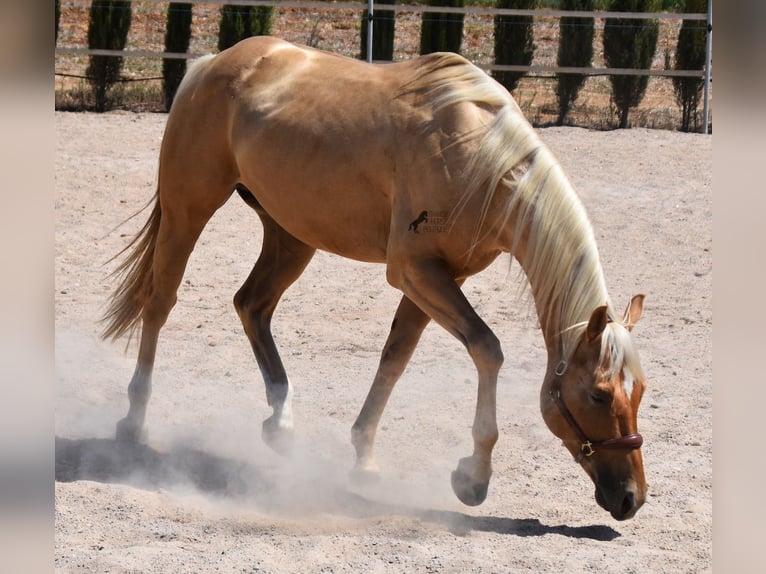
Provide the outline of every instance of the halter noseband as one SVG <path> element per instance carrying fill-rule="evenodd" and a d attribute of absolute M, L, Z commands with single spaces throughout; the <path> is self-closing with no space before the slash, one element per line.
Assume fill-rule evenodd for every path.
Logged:
<path fill-rule="evenodd" d="M 564 402 L 561 396 L 561 375 L 563 375 L 566 369 L 566 363 L 562 360 L 558 365 L 555 371 L 556 378 L 553 381 L 550 394 L 562 414 L 576 434 L 581 442 L 580 452 L 575 457 L 575 462 L 580 463 L 584 457 L 589 457 L 596 453 L 596 448 L 600 449 L 615 450 L 619 449 L 634 450 L 640 448 L 643 443 L 643 439 L 641 435 L 637 433 L 625 435 L 621 437 L 612 439 L 608 439 L 601 441 L 590 441 L 585 433 L 576 421 Z"/>

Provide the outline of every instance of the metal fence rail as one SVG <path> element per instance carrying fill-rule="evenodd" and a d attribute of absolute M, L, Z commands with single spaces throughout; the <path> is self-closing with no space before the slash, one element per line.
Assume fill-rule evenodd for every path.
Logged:
<path fill-rule="evenodd" d="M 479 6 L 452 7 L 448 6 L 434 6 L 419 4 L 383 4 L 366 0 L 330 2 L 291 0 L 183 0 L 187 3 L 192 4 L 254 6 L 322 10 L 366 10 L 371 4 L 374 10 L 423 13 L 451 13 L 469 15 L 499 15 L 545 17 L 621 18 L 625 19 L 706 20 L 708 16 L 704 13 L 633 12 L 595 11 L 566 11 L 542 8 L 532 9 L 512 9 L 490 8 Z M 170 0 L 141 0 L 146 4 L 168 4 Z"/>
<path fill-rule="evenodd" d="M 711 79 L 712 51 L 712 0 L 708 1 L 708 13 L 676 13 L 658 12 L 646 13 L 599 11 L 566 11 L 550 9 L 502 9 L 479 6 L 454 7 L 413 4 L 381 4 L 371 0 L 326 2 L 295 0 L 186 0 L 191 4 L 221 5 L 225 4 L 242 6 L 329 11 L 358 11 L 361 17 L 364 10 L 368 11 L 368 54 L 372 54 L 371 45 L 374 32 L 373 17 L 376 10 L 398 13 L 449 13 L 473 16 L 531 16 L 535 18 L 556 18 L 569 17 L 602 20 L 617 18 L 629 20 L 690 20 L 707 22 L 706 62 L 705 68 L 700 70 L 643 69 L 596 67 L 564 67 L 545 65 L 509 65 L 477 63 L 479 67 L 488 71 L 502 71 L 521 72 L 540 76 L 572 73 L 593 76 L 626 75 L 660 77 L 695 77 L 704 78 L 704 132 L 708 131 L 709 103 L 709 87 Z M 55 55 L 119 56 L 129 58 L 192 59 L 199 57 L 202 53 L 184 53 L 144 50 L 109 50 L 56 46 Z M 169 4 L 169 0 L 142 0 L 146 4 Z"/>
<path fill-rule="evenodd" d="M 364 1 L 350 2 L 327 2 L 292 0 L 187 0 L 188 4 L 229 5 L 337 11 L 355 10 L 361 12 L 368 9 L 392 12 L 437 13 L 449 13 L 479 16 L 529 16 L 541 18 L 581 17 L 599 19 L 616 18 L 627 19 L 692 20 L 700 21 L 709 19 L 709 15 L 701 13 L 645 13 L 594 11 L 566 11 L 547 9 L 503 9 L 472 6 L 465 7 L 433 6 L 410 4 L 382 4 Z M 572 73 L 592 75 L 620 75 L 677 76 L 702 77 L 706 70 L 685 70 L 594 68 L 590 67 L 584 68 L 531 65 L 527 66 L 513 66 L 493 64 L 484 64 L 480 66 L 486 70 L 517 71 L 536 73 Z M 56 47 L 55 53 L 63 55 L 96 55 L 149 58 L 191 59 L 204 55 L 200 53 L 181 53 L 158 51 L 134 50 L 99 50 L 83 48 Z M 142 0 L 144 4 L 169 4 L 169 0 Z M 373 27 L 368 27 L 370 35 L 374 34 Z M 707 28 L 712 29 L 712 22 Z"/>

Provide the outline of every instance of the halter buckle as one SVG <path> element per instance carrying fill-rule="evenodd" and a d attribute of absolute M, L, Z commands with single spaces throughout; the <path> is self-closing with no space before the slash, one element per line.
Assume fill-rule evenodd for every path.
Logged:
<path fill-rule="evenodd" d="M 595 454 L 595 450 L 594 450 L 591 442 L 589 441 L 584 442 L 586 443 L 581 444 L 581 450 L 582 454 L 586 457 L 589 457 Z"/>

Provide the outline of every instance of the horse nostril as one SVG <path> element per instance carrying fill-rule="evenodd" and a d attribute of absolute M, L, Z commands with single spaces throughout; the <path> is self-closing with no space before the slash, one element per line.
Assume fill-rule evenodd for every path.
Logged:
<path fill-rule="evenodd" d="M 627 492 L 622 502 L 621 509 L 621 513 L 623 517 L 629 515 L 635 506 L 635 495 L 631 492 Z"/>

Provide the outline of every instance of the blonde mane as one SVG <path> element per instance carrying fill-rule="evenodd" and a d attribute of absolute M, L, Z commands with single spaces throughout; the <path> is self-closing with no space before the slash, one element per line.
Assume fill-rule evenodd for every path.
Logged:
<path fill-rule="evenodd" d="M 471 251 L 480 243 L 483 225 L 495 195 L 503 189 L 510 190 L 501 219 L 503 226 L 513 224 L 514 238 L 510 250 L 515 256 L 523 235 L 528 239 L 522 264 L 535 300 L 541 327 L 545 333 L 558 340 L 563 361 L 570 358 L 592 312 L 597 306 L 610 305 L 593 230 L 583 205 L 557 160 L 524 117 L 521 110 L 506 90 L 483 71 L 458 55 L 443 53 L 429 56 L 414 79 L 405 86 L 424 95 L 422 105 L 432 105 L 435 112 L 457 103 L 470 102 L 493 111 L 495 119 L 489 124 L 463 138 L 480 138 L 479 148 L 465 169 L 466 190 L 450 216 L 454 220 L 476 194 L 483 194 L 481 214 L 473 235 Z M 604 339 L 612 357 L 619 352 L 620 362 L 626 351 L 619 351 L 627 341 L 611 327 Z"/>
<path fill-rule="evenodd" d="M 644 377 L 638 354 L 629 331 L 624 324 L 612 320 L 607 326 L 602 334 L 600 356 L 599 362 L 606 378 L 611 379 L 621 371 L 626 379 L 631 378 L 630 386 L 633 381 L 643 380 Z"/>

